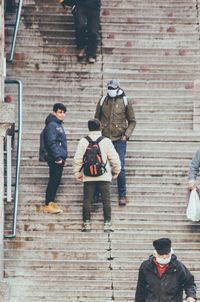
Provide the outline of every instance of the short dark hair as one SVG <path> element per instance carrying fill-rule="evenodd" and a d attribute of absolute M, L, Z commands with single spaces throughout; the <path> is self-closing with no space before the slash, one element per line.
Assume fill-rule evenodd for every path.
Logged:
<path fill-rule="evenodd" d="M 88 127 L 89 131 L 96 131 L 100 130 L 101 126 L 100 121 L 97 119 L 92 119 L 88 121 Z"/>
<path fill-rule="evenodd" d="M 67 111 L 67 110 L 65 105 L 61 103 L 58 103 L 54 104 L 53 108 L 53 112 L 58 112 L 56 111 L 61 110 L 65 112 Z"/>

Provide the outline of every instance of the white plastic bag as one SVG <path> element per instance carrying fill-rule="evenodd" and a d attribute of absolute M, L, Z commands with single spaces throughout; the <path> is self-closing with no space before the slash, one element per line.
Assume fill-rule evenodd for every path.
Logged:
<path fill-rule="evenodd" d="M 190 194 L 189 201 L 187 208 L 186 213 L 188 219 L 194 221 L 200 221 L 200 201 L 199 196 L 196 190 L 197 189 L 193 189 Z"/>

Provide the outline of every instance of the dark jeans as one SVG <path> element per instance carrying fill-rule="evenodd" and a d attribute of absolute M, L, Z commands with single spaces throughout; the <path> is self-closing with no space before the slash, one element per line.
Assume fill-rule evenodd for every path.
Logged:
<path fill-rule="evenodd" d="M 111 219 L 111 213 L 110 194 L 110 182 L 106 181 L 91 181 L 87 182 L 84 182 L 84 191 L 83 210 L 83 221 L 90 220 L 91 216 L 91 209 L 93 201 L 94 193 L 97 185 L 101 194 L 101 195 L 103 206 L 104 221 L 110 221 Z"/>
<path fill-rule="evenodd" d="M 93 2 L 93 6 L 90 6 L 90 1 L 85 0 L 81 3 L 83 4 L 77 3 L 76 8 L 76 10 L 74 14 L 75 20 L 76 40 L 77 48 L 80 49 L 86 48 L 87 55 L 89 56 L 96 57 L 99 30 L 100 14 L 100 2 L 98 1 L 93 1 L 98 3 L 95 6 Z"/>
<path fill-rule="evenodd" d="M 113 144 L 119 156 L 121 164 L 121 170 L 119 175 L 117 179 L 118 185 L 118 193 L 119 197 L 125 197 L 126 195 L 126 182 L 125 165 L 125 159 L 126 153 L 127 141 L 123 140 L 116 140 L 118 141 L 113 141 Z"/>
<path fill-rule="evenodd" d="M 49 168 L 49 179 L 46 191 L 46 196 L 45 203 L 47 206 L 49 202 L 55 202 L 55 199 L 58 187 L 59 187 L 62 175 L 63 169 L 63 164 L 56 164 L 55 162 L 51 161 L 52 162 L 48 162 Z"/>

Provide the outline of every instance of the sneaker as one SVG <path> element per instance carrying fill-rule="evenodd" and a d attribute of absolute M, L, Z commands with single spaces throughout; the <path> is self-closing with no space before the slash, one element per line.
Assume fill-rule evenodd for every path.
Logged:
<path fill-rule="evenodd" d="M 91 231 L 91 224 L 89 220 L 86 220 L 84 223 L 83 221 L 82 232 L 87 232 Z"/>
<path fill-rule="evenodd" d="M 126 204 L 126 198 L 124 195 L 123 197 L 119 197 L 119 206 L 125 206 Z"/>
<path fill-rule="evenodd" d="M 104 224 L 104 232 L 113 232 L 114 230 L 112 228 L 111 222 L 109 221 L 105 221 Z"/>
<path fill-rule="evenodd" d="M 59 213 L 62 213 L 64 211 L 56 204 L 58 203 L 52 202 L 55 209 L 59 210 Z"/>
<path fill-rule="evenodd" d="M 94 57 L 88 57 L 88 63 L 93 64 L 97 61 L 96 60 Z"/>
<path fill-rule="evenodd" d="M 78 60 L 82 60 L 86 55 L 84 47 L 83 49 L 80 49 L 77 55 Z"/>
<path fill-rule="evenodd" d="M 49 213 L 54 214 L 61 213 L 62 211 L 57 205 L 56 203 L 52 202 L 48 203 L 50 204 L 44 206 L 44 213 Z"/>

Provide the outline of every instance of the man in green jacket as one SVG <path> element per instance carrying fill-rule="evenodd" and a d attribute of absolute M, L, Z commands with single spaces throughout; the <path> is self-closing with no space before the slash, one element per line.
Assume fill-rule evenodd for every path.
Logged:
<path fill-rule="evenodd" d="M 136 123 L 134 112 L 132 105 L 127 99 L 125 92 L 121 89 L 118 80 L 110 80 L 107 85 L 107 95 L 101 98 L 98 103 L 96 109 L 95 117 L 101 121 L 102 131 L 102 135 L 103 135 L 111 139 L 115 148 L 119 155 L 121 163 L 121 171 L 117 179 L 118 185 L 119 205 L 122 206 L 126 205 L 126 186 L 125 163 L 125 159 L 127 143 L 135 127 Z"/>

